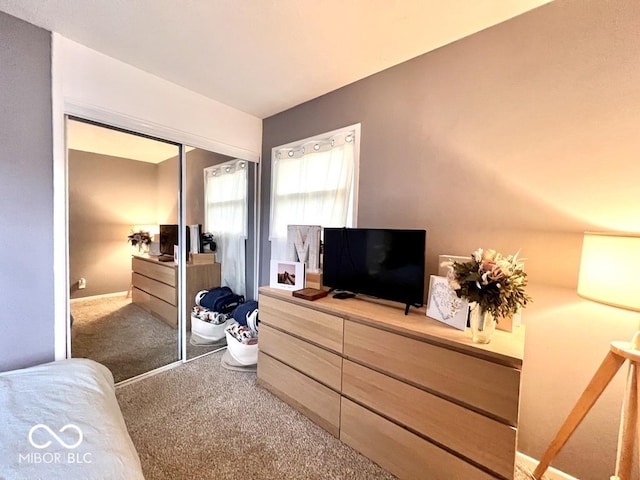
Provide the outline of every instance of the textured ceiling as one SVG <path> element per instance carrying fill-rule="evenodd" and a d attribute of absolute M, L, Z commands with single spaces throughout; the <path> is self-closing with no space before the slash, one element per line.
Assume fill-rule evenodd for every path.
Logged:
<path fill-rule="evenodd" d="M 508 19 L 550 1 L 542 0 L 215 0 L 0 0 L 0 9 L 13 15 L 194 91 L 260 118 L 264 118 Z"/>

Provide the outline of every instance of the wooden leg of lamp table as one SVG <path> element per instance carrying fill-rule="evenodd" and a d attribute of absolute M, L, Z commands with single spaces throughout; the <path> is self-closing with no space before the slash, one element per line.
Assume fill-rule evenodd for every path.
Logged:
<path fill-rule="evenodd" d="M 632 471 L 634 446 L 638 432 L 637 424 L 638 416 L 638 375 L 640 372 L 635 361 L 631 361 L 627 381 L 625 398 L 622 407 L 620 428 L 618 442 L 618 446 L 615 475 L 611 477 L 611 480 L 630 480 Z"/>
<path fill-rule="evenodd" d="M 596 372 L 590 382 L 552 441 L 548 447 L 533 475 L 536 480 L 540 480 L 552 461 L 566 443 L 575 430 L 580 424 L 617 372 L 626 359 L 626 358 L 611 351 L 609 352 Z"/>

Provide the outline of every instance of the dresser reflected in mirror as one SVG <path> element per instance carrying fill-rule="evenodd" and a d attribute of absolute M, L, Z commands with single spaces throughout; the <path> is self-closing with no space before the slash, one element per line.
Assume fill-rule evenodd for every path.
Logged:
<path fill-rule="evenodd" d="M 257 163 L 157 139 L 70 116 L 67 120 L 68 193 L 69 295 L 69 350 L 72 357 L 90 358 L 107 366 L 119 383 L 182 360 L 189 359 L 218 350 L 224 343 L 224 332 L 211 335 L 209 322 L 199 335 L 192 332 L 192 315 L 198 293 L 224 285 L 248 299 L 256 298 L 256 237 L 255 214 Z M 184 269 L 180 267 L 179 258 L 185 258 Z"/>
<path fill-rule="evenodd" d="M 108 367 L 118 383 L 180 360 L 177 303 L 180 287 L 175 264 L 153 261 L 149 255 L 158 233 L 158 223 L 177 223 L 179 182 L 179 145 L 75 118 L 68 118 L 66 124 L 67 135 L 69 280 L 70 316 L 70 352 L 72 357 L 90 358 Z"/>

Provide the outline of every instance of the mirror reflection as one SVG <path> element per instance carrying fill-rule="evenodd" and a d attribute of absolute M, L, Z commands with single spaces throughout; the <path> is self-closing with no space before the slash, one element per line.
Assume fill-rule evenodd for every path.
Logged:
<path fill-rule="evenodd" d="M 254 214 L 256 175 L 256 164 L 240 159 L 199 149 L 190 149 L 186 152 L 184 197 L 185 205 L 185 222 L 189 237 L 187 248 L 186 285 L 186 306 L 190 313 L 187 318 L 187 360 L 225 347 L 227 343 L 226 329 L 232 321 L 232 311 L 245 300 L 252 300 L 255 295 L 255 262 L 255 237 Z M 201 280 L 214 270 L 218 276 L 208 284 Z"/>
<path fill-rule="evenodd" d="M 182 165 L 179 145 L 71 117 L 67 121 L 67 144 L 69 177 L 69 260 L 71 356 L 91 358 L 107 366 L 117 383 L 182 359 L 180 316 L 185 322 L 186 359 L 191 359 L 218 350 L 226 345 L 225 327 L 230 324 L 232 308 L 243 301 L 257 298 L 255 209 L 258 165 L 245 160 L 186 146 Z M 221 305 L 212 304 L 211 291 L 224 286 L 237 297 Z M 179 270 L 180 247 L 187 260 L 182 275 Z M 182 174 L 182 208 L 179 201 Z"/>
<path fill-rule="evenodd" d="M 151 255 L 158 248 L 159 224 L 177 224 L 178 212 L 179 171 L 177 161 L 180 146 L 69 118 L 67 122 L 69 263 L 71 356 L 91 358 L 107 366 L 119 382 L 179 360 L 177 302 L 179 289 L 177 268 L 174 262 L 161 262 Z"/>

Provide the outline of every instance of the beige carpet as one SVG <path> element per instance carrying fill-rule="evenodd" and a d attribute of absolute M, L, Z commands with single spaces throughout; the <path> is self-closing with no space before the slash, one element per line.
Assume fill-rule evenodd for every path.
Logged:
<path fill-rule="evenodd" d="M 74 318 L 74 324 L 72 330 L 72 356 L 93 359 L 107 366 L 111 371 L 117 383 L 178 360 L 177 330 L 171 327 L 134 304 L 124 295 L 112 297 L 91 298 L 86 300 L 76 300 L 71 305 L 71 312 Z M 227 343 L 223 340 L 216 345 L 192 345 L 187 337 L 187 358 L 191 359 L 218 349 Z"/>
<path fill-rule="evenodd" d="M 75 301 L 71 303 L 71 312 L 74 318 L 72 330 L 72 357 L 92 358 L 110 368 L 116 382 L 124 380 L 176 361 L 178 357 L 177 330 L 151 315 L 130 301 L 125 295 Z"/>
<path fill-rule="evenodd" d="M 257 385 L 255 373 L 227 371 L 220 366 L 221 352 L 198 359 L 176 368 L 117 389 L 117 395 L 131 436 L 138 451 L 147 480 L 278 480 L 329 479 L 370 480 L 395 478 L 314 424 L 305 417 Z M 516 480 L 529 479 L 520 468 Z"/>

